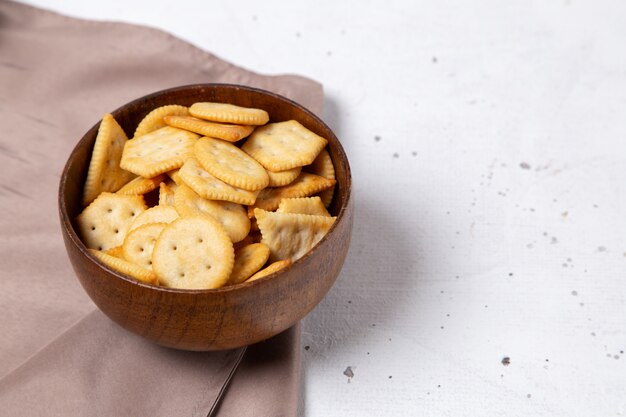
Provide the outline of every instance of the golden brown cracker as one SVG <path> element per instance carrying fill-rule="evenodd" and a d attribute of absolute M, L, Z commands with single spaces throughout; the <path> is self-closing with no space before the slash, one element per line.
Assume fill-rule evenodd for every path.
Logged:
<path fill-rule="evenodd" d="M 243 150 L 259 162 L 267 169 L 274 172 L 283 171 L 311 164 L 326 145 L 327 140 L 304 127 L 298 122 L 294 120 L 283 122 L 273 123 L 257 128 L 242 146 Z"/>
<path fill-rule="evenodd" d="M 276 172 L 270 171 L 266 171 L 268 175 L 269 179 L 268 187 L 279 187 L 287 185 L 293 182 L 299 175 L 301 171 L 302 167 L 296 167 L 289 170 Z"/>
<path fill-rule="evenodd" d="M 130 231 L 127 235 L 122 246 L 123 258 L 148 270 L 152 270 L 152 256 L 154 245 L 162 230 L 166 227 L 167 223 L 149 223 L 140 226 Z"/>
<path fill-rule="evenodd" d="M 149 178 L 137 177 L 132 180 L 125 185 L 116 192 L 117 194 L 132 195 L 142 195 L 150 192 L 157 188 L 166 176 L 162 174 L 157 176 L 153 178 Z"/>
<path fill-rule="evenodd" d="M 183 130 L 167 126 L 126 142 L 120 164 L 122 168 L 141 176 L 145 178 L 151 178 L 168 171 L 180 168 L 186 159 L 193 155 L 193 146 L 198 137 L 197 134 Z"/>
<path fill-rule="evenodd" d="M 84 187 L 83 196 L 83 206 L 90 204 L 101 192 L 115 192 L 132 179 L 134 175 L 120 167 L 120 163 L 125 145 L 127 141 L 127 137 L 123 130 L 120 126 L 110 114 L 106 114 L 101 121 L 95 141 Z"/>
<path fill-rule="evenodd" d="M 130 227 L 129 232 L 143 225 L 151 223 L 170 223 L 175 220 L 180 216 L 173 206 L 165 206 L 157 205 L 146 210 L 135 218 Z"/>
<path fill-rule="evenodd" d="M 185 116 L 189 114 L 187 107 L 178 105 L 165 105 L 157 108 L 153 110 L 144 117 L 138 125 L 133 136 L 138 137 L 154 131 L 166 126 L 168 126 L 163 119 L 168 116 Z"/>
<path fill-rule="evenodd" d="M 317 215 L 330 217 L 330 215 L 319 196 L 313 196 L 315 197 L 292 198 L 282 199 L 276 212 Z"/>
<path fill-rule="evenodd" d="M 288 185 L 283 187 L 273 188 L 266 188 L 259 193 L 254 204 L 255 209 L 256 207 L 271 211 L 276 210 L 283 198 L 292 198 L 307 197 L 334 186 L 336 180 L 329 180 L 313 174 L 302 172 L 297 179 Z"/>
<path fill-rule="evenodd" d="M 121 195 L 103 192 L 87 207 L 83 211 L 76 219 L 78 227 L 83 241 L 88 248 L 101 250 L 107 250 L 121 245 L 133 221 L 142 213 L 146 210 L 146 205 L 142 196 L 133 196 Z"/>
<path fill-rule="evenodd" d="M 194 146 L 194 155 L 196 159 L 204 169 L 215 177 L 232 186 L 246 190 L 253 191 L 259 190 L 265 188 L 269 182 L 269 178 L 265 169 L 255 160 L 240 149 L 232 144 L 222 140 L 205 137 L 198 140 Z"/>
<path fill-rule="evenodd" d="M 252 276 L 244 282 L 251 282 L 267 276 L 279 271 L 288 266 L 292 264 L 292 260 L 286 259 L 274 262 L 267 267 L 261 270 Z"/>
<path fill-rule="evenodd" d="M 102 251 L 108 255 L 119 258 L 123 258 L 123 250 L 122 246 L 117 246 L 104 251 Z"/>
<path fill-rule="evenodd" d="M 298 259 L 308 252 L 322 239 L 332 226 L 336 218 L 330 217 L 301 214 L 270 212 L 260 209 L 255 209 L 254 211 L 257 222 L 262 235 L 262 243 L 265 243 L 271 250 L 270 260 L 273 261 L 284 259 L 290 259 L 294 261 Z"/>
<path fill-rule="evenodd" d="M 255 243 L 236 249 L 235 251 L 235 259 L 233 269 L 228 282 L 229 285 L 237 284 L 245 281 L 262 268 L 268 260 L 270 253 L 269 247 L 262 243 Z"/>
<path fill-rule="evenodd" d="M 192 105 L 189 110 L 191 115 L 206 120 L 224 123 L 231 123 L 245 125 L 263 125 L 269 121 L 269 115 L 265 110 L 259 109 L 242 107 L 230 104 L 206 102 L 199 102 Z"/>
<path fill-rule="evenodd" d="M 303 168 L 306 171 L 332 180 L 336 179 L 334 166 L 330 155 L 326 149 L 323 149 L 318 156 L 313 162 L 312 164 Z M 330 207 L 334 193 L 334 187 L 333 187 L 323 191 L 319 194 L 325 207 Z"/>
<path fill-rule="evenodd" d="M 195 158 L 188 158 L 180 169 L 179 174 L 183 182 L 186 184 L 202 197 L 211 200 L 218 200 L 229 201 L 235 203 L 249 205 L 254 204 L 258 191 L 254 192 L 235 187 L 225 183 L 204 170 Z"/>
<path fill-rule="evenodd" d="M 170 126 L 192 131 L 201 135 L 224 140 L 230 142 L 236 142 L 250 135 L 254 129 L 254 126 L 250 126 L 218 123 L 212 122 L 189 116 L 168 116 L 163 119 Z"/>
<path fill-rule="evenodd" d="M 173 182 L 165 181 L 167 182 L 161 182 L 159 186 L 159 200 L 158 205 L 163 206 L 174 206 L 174 201 L 175 191 L 178 186 Z"/>
<path fill-rule="evenodd" d="M 226 283 L 232 271 L 234 260 L 234 251 L 232 243 L 221 225 L 209 216 L 202 215 L 190 217 L 181 217 L 165 227 L 158 238 L 153 251 L 153 269 L 159 278 L 160 283 L 169 287 L 185 289 L 209 289 L 218 288 Z"/>
<path fill-rule="evenodd" d="M 131 277 L 145 283 L 157 285 L 156 275 L 151 271 L 143 268 L 131 262 L 94 249 L 89 249 L 89 252 L 101 262 L 118 272 Z"/>
<path fill-rule="evenodd" d="M 238 242 L 245 238 L 250 229 L 250 221 L 247 215 L 246 210 L 242 205 L 226 201 L 210 200 L 201 197 L 186 185 L 182 184 L 177 188 L 174 200 L 176 209 L 180 216 L 209 215 L 219 222 L 225 230 L 233 243 Z"/>

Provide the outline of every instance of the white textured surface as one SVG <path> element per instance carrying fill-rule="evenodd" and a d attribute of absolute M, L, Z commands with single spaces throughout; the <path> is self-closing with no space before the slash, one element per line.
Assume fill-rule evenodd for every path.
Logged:
<path fill-rule="evenodd" d="M 328 97 L 324 117 L 342 140 L 352 164 L 357 215 L 350 254 L 341 277 L 329 295 L 305 321 L 303 340 L 305 373 L 303 413 L 306 417 L 380 415 L 476 416 L 609 416 L 626 414 L 626 5 L 619 1 L 548 1 L 344 2 L 214 1 L 209 5 L 199 1 L 122 1 L 38 0 L 31 3 L 79 17 L 129 21 L 163 28 L 236 64 L 263 73 L 300 73 L 323 82 Z M 354 371 L 351 380 L 342 374 L 348 365 Z M 500 361 L 510 356 L 509 367 Z"/>

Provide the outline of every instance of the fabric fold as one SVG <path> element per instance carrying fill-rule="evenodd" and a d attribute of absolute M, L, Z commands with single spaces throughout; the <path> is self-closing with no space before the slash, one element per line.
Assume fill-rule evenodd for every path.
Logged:
<path fill-rule="evenodd" d="M 117 404 L 118 415 L 155 415 L 155 409 L 170 410 L 177 405 L 190 412 L 169 415 L 207 415 L 223 384 L 236 362 L 237 351 L 199 354 L 181 352 L 160 348 L 117 327 L 99 312 L 81 289 L 68 261 L 60 234 L 56 197 L 60 172 L 71 150 L 86 130 L 99 120 L 102 115 L 133 99 L 152 92 L 180 85 L 214 82 L 243 84 L 269 90 L 287 97 L 320 114 L 324 94 L 319 83 L 296 75 L 263 76 L 237 67 L 159 30 L 122 23 L 84 21 L 6 0 L 0 2 L 0 125 L 4 127 L 0 140 L 0 275 L 2 279 L 0 337 L 0 409 L 9 415 L 27 415 L 20 406 L 34 404 L 31 415 L 103 415 L 107 404 Z M 276 338 L 249 350 L 260 353 L 245 357 L 222 401 L 222 414 L 227 412 L 230 402 L 239 403 L 236 385 L 265 381 L 255 389 L 263 410 L 277 383 L 293 386 L 297 396 L 300 367 L 298 350 L 299 326 Z M 272 415 L 293 415 L 292 404 L 274 404 Z M 269 366 L 264 358 L 281 349 L 285 352 Z M 176 396 L 189 400 L 189 404 L 176 403 Z"/>

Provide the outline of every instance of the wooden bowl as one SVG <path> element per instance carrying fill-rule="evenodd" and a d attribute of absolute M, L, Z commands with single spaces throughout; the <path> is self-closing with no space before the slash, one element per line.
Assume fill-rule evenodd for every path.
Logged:
<path fill-rule="evenodd" d="M 180 349 L 201 351 L 230 349 L 252 344 L 271 337 L 285 330 L 300 320 L 318 304 L 334 283 L 344 262 L 350 241 L 353 221 L 353 205 L 351 197 L 351 175 L 348 161 L 339 141 L 330 128 L 311 112 L 296 103 L 278 95 L 262 90 L 235 85 L 213 84 L 202 84 L 174 88 L 148 95 L 127 104 L 111 113 L 130 137 L 140 120 L 152 109 L 167 104 L 189 105 L 199 101 L 223 102 L 249 107 L 262 108 L 269 113 L 271 122 L 294 119 L 329 141 L 328 149 L 335 166 L 337 183 L 330 212 L 338 217 L 329 233 L 309 253 L 281 271 L 253 282 L 212 290 L 181 290 L 147 285 L 121 274 L 101 263 L 89 254 L 78 233 L 74 219 L 81 211 L 81 196 L 91 154 L 99 125 L 94 125 L 81 139 L 70 155 L 61 177 L 58 199 L 62 232 L 67 252 L 78 279 L 89 296 L 104 313 L 119 325 L 160 345 Z"/>

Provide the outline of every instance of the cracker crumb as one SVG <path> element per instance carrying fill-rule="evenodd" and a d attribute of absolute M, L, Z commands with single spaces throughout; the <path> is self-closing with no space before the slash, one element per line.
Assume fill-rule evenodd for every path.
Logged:
<path fill-rule="evenodd" d="M 529 164 L 526 162 L 521 162 L 520 164 L 520 168 L 525 170 L 529 170 L 531 168 L 530 164 Z"/>
<path fill-rule="evenodd" d="M 506 366 L 510 365 L 510 357 L 505 357 L 507 356 L 503 357 L 501 361 L 502 365 Z"/>
<path fill-rule="evenodd" d="M 351 367 L 352 366 L 348 366 L 343 373 L 346 377 L 350 378 L 350 379 L 354 377 L 354 373 Z"/>

